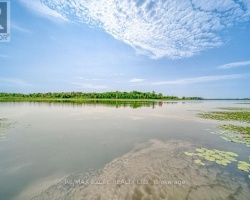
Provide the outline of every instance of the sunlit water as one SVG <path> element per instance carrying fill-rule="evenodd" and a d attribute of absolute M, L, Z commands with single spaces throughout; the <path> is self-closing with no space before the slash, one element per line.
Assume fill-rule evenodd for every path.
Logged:
<path fill-rule="evenodd" d="M 0 132 L 6 135 L 6 139 L 0 139 L 0 199 L 6 200 L 11 199 L 25 200 L 32 199 L 101 199 L 105 200 L 118 199 L 171 199 L 175 200 L 190 199 L 250 199 L 250 184 L 249 173 L 240 171 L 235 163 L 224 166 L 207 161 L 205 166 L 200 166 L 194 163 L 194 158 L 185 155 L 184 151 L 192 151 L 199 147 L 235 152 L 240 156 L 236 159 L 249 162 L 250 148 L 241 144 L 231 143 L 223 140 L 217 135 L 210 134 L 210 131 L 216 131 L 218 124 L 223 122 L 201 119 L 195 116 L 199 112 L 213 110 L 218 107 L 250 107 L 250 104 L 240 104 L 236 101 L 190 101 L 188 102 L 166 102 L 142 106 L 135 109 L 129 106 L 94 105 L 62 103 L 0 103 L 0 118 L 6 118 L 14 125 L 7 130 Z"/>

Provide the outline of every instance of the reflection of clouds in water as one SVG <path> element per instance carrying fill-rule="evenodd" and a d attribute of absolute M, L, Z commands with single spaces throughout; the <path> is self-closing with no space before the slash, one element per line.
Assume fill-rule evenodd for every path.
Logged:
<path fill-rule="evenodd" d="M 36 196 L 30 199 L 82 199 L 86 200 L 101 199 L 108 200 L 115 199 L 153 199 L 173 199 L 177 200 L 188 199 L 247 199 L 250 191 L 247 184 L 243 178 L 234 176 L 221 168 L 214 168 L 213 165 L 200 167 L 194 163 L 191 157 L 185 156 L 184 152 L 193 146 L 187 142 L 173 141 L 164 143 L 153 139 L 150 143 L 139 145 L 133 150 L 119 158 L 116 159 L 106 165 L 103 169 L 93 172 L 89 172 L 88 177 L 81 175 L 69 175 L 66 180 L 87 180 L 90 176 L 92 181 L 101 180 L 139 180 L 143 179 L 149 181 L 150 184 L 105 184 L 101 185 L 87 184 L 88 185 L 80 184 L 76 185 L 66 184 L 64 179 L 56 184 L 48 186 L 48 188 Z M 166 184 L 152 184 L 156 180 L 162 180 L 185 181 L 184 185 Z"/>
<path fill-rule="evenodd" d="M 196 115 L 190 115 L 190 113 L 189 113 L 186 115 L 181 115 L 178 113 L 177 115 L 173 115 L 169 114 L 168 115 L 164 114 L 152 114 L 149 116 L 160 118 L 164 118 L 173 119 L 185 121 L 191 121 L 204 123 L 213 123 L 213 121 L 211 122 L 211 120 L 208 120 L 196 117 Z M 214 122 L 215 124 L 216 122 L 216 121 Z"/>
<path fill-rule="evenodd" d="M 141 120 L 146 119 L 144 117 L 140 116 L 130 116 L 129 118 L 133 120 Z"/>

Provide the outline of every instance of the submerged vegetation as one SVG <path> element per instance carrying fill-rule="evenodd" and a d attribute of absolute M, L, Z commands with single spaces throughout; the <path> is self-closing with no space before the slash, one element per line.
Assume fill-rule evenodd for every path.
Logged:
<path fill-rule="evenodd" d="M 0 139 L 5 139 L 6 138 L 6 134 L 2 133 L 1 132 L 6 130 L 12 127 L 13 127 L 14 123 L 12 122 L 8 122 L 8 119 L 4 118 L 0 118 Z"/>
<path fill-rule="evenodd" d="M 6 130 L 12 126 L 14 124 L 9 122 L 8 123 L 8 119 L 4 118 L 0 118 L 0 131 Z"/>
<path fill-rule="evenodd" d="M 151 99 L 172 100 L 203 100 L 203 98 L 199 97 L 184 97 L 180 98 L 176 96 L 165 96 L 161 93 L 151 92 L 141 92 L 137 91 L 125 92 L 116 91 L 114 92 L 109 92 L 99 93 L 91 92 L 93 93 L 73 92 L 68 92 L 54 93 L 48 92 L 50 93 L 33 93 L 29 94 L 13 93 L 0 93 L 0 99 L 1 101 L 14 100 L 27 100 L 44 99 L 42 100 L 48 99 L 46 100 L 53 99 L 70 99 L 74 100 L 95 99 L 116 99 L 114 100 L 121 99 L 140 99 L 147 100 Z"/>

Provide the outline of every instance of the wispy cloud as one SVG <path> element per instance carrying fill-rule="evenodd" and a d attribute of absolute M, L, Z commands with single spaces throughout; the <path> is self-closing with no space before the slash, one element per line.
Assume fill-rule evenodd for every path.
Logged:
<path fill-rule="evenodd" d="M 239 67 L 246 66 L 250 66 L 250 61 L 246 61 L 242 62 L 238 62 L 230 63 L 216 67 L 219 69 L 227 69 Z"/>
<path fill-rule="evenodd" d="M 78 77 L 72 77 L 70 78 L 79 80 L 92 81 L 100 81 L 104 79 L 98 78 L 92 78 Z"/>
<path fill-rule="evenodd" d="M 9 87 L 28 87 L 32 86 L 32 85 L 21 79 L 17 78 L 0 78 L 0 85 Z"/>
<path fill-rule="evenodd" d="M 53 17 L 52 20 L 57 19 L 61 20 L 65 20 L 68 21 L 67 18 L 66 18 L 57 11 L 56 8 L 51 8 L 45 4 L 45 1 L 35 0 L 19 0 L 22 4 L 34 12 L 34 13 L 39 14 L 44 17 Z M 55 2 L 59 3 L 60 2 L 56 0 L 53 2 Z M 63 3 L 64 0 L 62 0 Z"/>
<path fill-rule="evenodd" d="M 80 88 L 93 89 L 105 89 L 109 88 L 105 85 L 99 85 L 89 84 L 79 83 L 73 82 L 70 84 L 75 85 L 76 85 L 80 87 Z"/>
<path fill-rule="evenodd" d="M 236 79 L 243 78 L 247 76 L 249 76 L 249 74 L 232 74 L 230 75 L 225 75 L 209 76 L 195 77 L 193 78 L 181 79 L 170 81 L 165 81 L 155 82 L 151 84 L 153 85 L 184 85 L 196 83 L 208 82 L 215 81 L 231 79 Z"/>
<path fill-rule="evenodd" d="M 134 78 L 128 81 L 131 83 L 137 83 L 144 82 L 146 80 L 144 79 Z"/>
<path fill-rule="evenodd" d="M 223 45 L 224 41 L 221 32 L 228 29 L 237 23 L 248 21 L 250 16 L 250 5 L 249 0 L 242 0 L 238 1 L 228 0 L 211 0 L 207 1 L 195 0 L 173 0 L 169 1 L 151 0 L 93 0 L 89 1 L 77 0 L 72 1 L 70 0 L 32 0 L 20 0 L 28 7 L 38 12 L 47 13 L 45 14 L 76 22 L 83 22 L 103 29 L 115 38 L 122 41 L 135 49 L 138 54 L 146 55 L 154 59 L 165 57 L 175 59 L 192 56 L 199 53 L 204 50 L 217 47 Z"/>
<path fill-rule="evenodd" d="M 29 34 L 33 33 L 29 30 L 19 26 L 16 24 L 12 22 L 11 24 L 11 28 L 20 32 Z"/>

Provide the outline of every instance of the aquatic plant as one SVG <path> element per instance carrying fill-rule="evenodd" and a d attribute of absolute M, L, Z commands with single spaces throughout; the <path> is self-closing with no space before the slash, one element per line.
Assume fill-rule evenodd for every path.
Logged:
<path fill-rule="evenodd" d="M 250 111 L 248 110 L 244 110 L 236 111 L 238 110 L 234 110 L 230 111 L 216 111 L 204 113 L 200 113 L 196 116 L 207 119 L 211 119 L 225 121 L 237 121 L 246 122 L 250 123 Z"/>
<path fill-rule="evenodd" d="M 10 119 L 4 118 L 0 118 L 0 132 L 2 130 L 6 130 L 12 127 L 17 123 L 12 121 L 11 123 L 9 120 Z"/>
<path fill-rule="evenodd" d="M 204 148 L 199 148 L 195 150 L 199 153 L 185 152 L 184 153 L 188 156 L 198 156 L 203 158 L 208 161 L 215 162 L 218 164 L 226 166 L 228 164 L 234 161 L 238 161 L 233 157 L 237 157 L 238 156 L 237 154 L 232 152 L 220 151 L 215 149 L 211 150 Z M 195 160 L 195 162 L 196 164 L 205 165 L 203 162 L 198 160 Z"/>
<path fill-rule="evenodd" d="M 194 160 L 195 163 L 199 165 L 206 165 L 199 159 Z"/>
<path fill-rule="evenodd" d="M 220 136 L 223 140 L 230 141 L 230 142 L 243 144 L 249 147 L 250 147 L 250 134 L 244 134 L 236 132 L 236 128 L 235 127 L 239 127 L 237 126 L 231 125 L 234 127 L 234 131 L 235 132 L 227 130 L 215 132 L 211 132 L 209 133 L 214 134 L 223 135 L 221 136 Z M 228 127 L 228 125 L 220 125 L 222 126 L 218 126 L 221 127 Z M 229 127 L 231 127 L 230 125 Z"/>
<path fill-rule="evenodd" d="M 197 148 L 195 153 L 193 152 L 183 152 L 188 156 L 195 156 L 202 157 L 203 159 L 208 161 L 217 163 L 217 164 L 226 166 L 231 163 L 234 162 L 238 162 L 237 164 L 237 168 L 242 171 L 246 172 L 250 172 L 250 164 L 244 161 L 236 161 L 238 160 L 234 157 L 238 157 L 238 154 L 237 154 L 233 152 L 222 151 L 215 149 L 210 150 L 205 148 Z M 195 159 L 194 162 L 198 165 L 202 165 L 202 166 L 206 165 L 199 159 Z M 250 178 L 250 175 L 247 176 Z M 249 159 L 250 161 L 250 157 L 249 155 Z"/>
<path fill-rule="evenodd" d="M 224 135 L 220 137 L 227 141 L 244 144 L 249 147 L 250 147 L 250 127 L 248 126 L 238 126 L 230 124 L 222 124 L 224 125 L 219 125 L 218 128 L 222 129 L 225 131 L 217 132 L 210 132 L 213 134 L 219 134 Z M 220 120 L 228 120 L 241 121 L 250 122 L 250 108 L 240 108 L 227 107 L 223 108 L 219 108 L 219 109 L 228 110 L 231 112 L 226 112 L 222 111 L 206 113 L 202 113 L 198 116 L 205 118 L 208 118 Z M 236 133 L 237 134 L 232 134 L 232 133 Z"/>
<path fill-rule="evenodd" d="M 217 126 L 222 129 L 230 131 L 235 133 L 246 134 L 250 134 L 250 127 L 248 126 L 238 126 L 230 124 L 225 124 Z"/>
<path fill-rule="evenodd" d="M 250 108 L 242 107 L 218 107 L 217 109 L 225 110 L 234 111 L 250 111 Z"/>
<path fill-rule="evenodd" d="M 12 127 L 14 127 L 12 126 L 16 123 L 14 122 L 8 122 L 8 119 L 6 118 L 0 118 L 0 131 L 4 131 Z M 1 133 L 0 135 L 0 139 L 2 139 L 6 138 L 6 134 Z"/>
<path fill-rule="evenodd" d="M 238 166 L 237 164 L 238 169 L 240 169 L 242 171 L 249 172 L 250 170 L 250 164 L 244 161 L 238 161 Z"/>

